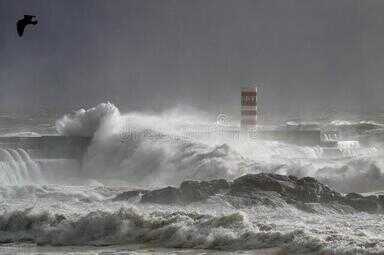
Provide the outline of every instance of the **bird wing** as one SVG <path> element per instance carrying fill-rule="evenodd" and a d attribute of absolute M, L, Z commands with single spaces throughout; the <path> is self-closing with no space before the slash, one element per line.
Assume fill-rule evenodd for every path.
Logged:
<path fill-rule="evenodd" d="M 25 28 L 27 24 L 25 23 L 23 19 L 19 20 L 17 22 L 17 32 L 20 37 L 22 36 Z"/>
<path fill-rule="evenodd" d="M 31 21 L 31 20 L 37 16 L 34 15 L 24 15 L 24 19 L 27 20 Z"/>

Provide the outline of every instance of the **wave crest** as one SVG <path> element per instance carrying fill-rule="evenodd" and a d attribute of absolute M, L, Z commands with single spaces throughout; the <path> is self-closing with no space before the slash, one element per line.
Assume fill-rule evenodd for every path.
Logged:
<path fill-rule="evenodd" d="M 86 110 L 84 109 L 80 109 L 76 111 L 71 114 L 66 114 L 60 119 L 56 121 L 56 128 L 59 133 L 63 135 L 70 136 L 79 136 L 92 137 L 99 128 L 103 121 L 109 118 L 115 117 L 120 115 L 118 108 L 108 101 L 107 103 L 102 103 L 92 108 Z"/>
<path fill-rule="evenodd" d="M 261 231 L 249 222 L 245 214 L 237 213 L 220 216 L 215 216 L 178 211 L 174 213 L 157 211 L 149 214 L 143 213 L 133 208 L 119 210 L 115 212 L 95 211 L 81 217 L 73 219 L 70 217 L 58 214 L 54 215 L 45 212 L 38 214 L 32 214 L 29 209 L 22 211 L 17 211 L 0 216 L 0 242 L 7 242 L 30 241 L 42 245 L 104 245 L 138 243 L 144 243 L 156 246 L 171 248 L 190 248 L 227 250 L 252 249 L 281 247 L 290 251 L 306 252 L 319 250 L 322 246 L 319 240 L 307 235 L 302 231 L 295 231 L 284 233 L 269 231 Z"/>

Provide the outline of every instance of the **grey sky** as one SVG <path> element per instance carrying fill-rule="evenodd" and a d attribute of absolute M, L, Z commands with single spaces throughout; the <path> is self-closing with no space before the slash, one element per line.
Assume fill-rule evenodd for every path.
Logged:
<path fill-rule="evenodd" d="M 306 116 L 319 109 L 332 108 L 342 111 L 368 112 L 383 109 L 384 85 L 384 1 L 376 0 L 219 0 L 35 0 L 0 0 L 0 106 L 3 111 L 37 111 L 41 108 L 49 108 L 59 112 L 80 107 L 87 107 L 108 100 L 118 105 L 123 111 L 136 110 L 158 111 L 182 104 L 193 106 L 212 113 L 219 112 L 237 113 L 239 105 L 239 88 L 257 82 L 263 83 L 261 98 L 263 113 L 284 116 Z M 27 13 L 38 15 L 39 24 L 34 28 L 29 28 L 21 39 L 16 35 L 15 21 Z"/>

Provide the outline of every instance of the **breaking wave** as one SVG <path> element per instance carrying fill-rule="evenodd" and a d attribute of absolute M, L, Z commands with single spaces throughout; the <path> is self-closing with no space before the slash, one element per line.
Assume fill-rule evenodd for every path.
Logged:
<path fill-rule="evenodd" d="M 109 103 L 102 103 L 94 107 L 87 110 L 83 109 L 79 109 L 71 114 L 64 115 L 61 119 L 57 120 L 56 124 L 56 128 L 59 133 L 64 135 L 71 136 L 79 136 L 92 137 L 95 133 L 100 127 L 102 122 L 104 122 L 108 119 L 120 116 L 119 111 L 113 104 Z"/>
<path fill-rule="evenodd" d="M 232 251 L 237 250 L 247 250 L 278 247 L 289 254 L 375 254 L 384 248 L 379 239 L 361 233 L 359 234 L 367 237 L 361 240 L 355 239 L 355 236 L 345 236 L 337 231 L 331 233 L 332 228 L 319 229 L 316 237 L 313 230 L 303 228 L 299 226 L 295 229 L 278 230 L 278 226 L 273 223 L 264 223 L 251 220 L 248 213 L 237 212 L 215 215 L 204 214 L 179 210 L 174 211 L 150 210 L 142 211 L 142 208 L 129 207 L 110 211 L 97 210 L 80 216 L 60 214 L 53 214 L 46 211 L 34 213 L 32 208 L 5 213 L 0 216 L 0 243 L 29 241 L 41 245 L 64 246 L 71 245 L 91 245 L 98 246 L 130 244 L 143 244 L 153 247 L 207 249 Z M 295 222 L 295 218 L 290 219 Z"/>
<path fill-rule="evenodd" d="M 95 211 L 83 216 L 74 219 L 60 214 L 52 215 L 47 212 L 32 214 L 29 209 L 17 211 L 0 216 L 0 242 L 10 242 L 31 241 L 38 244 L 61 245 L 104 245 L 138 243 L 145 243 L 154 246 L 177 248 L 189 248 L 231 250 L 281 247 L 291 252 L 312 252 L 320 250 L 322 246 L 320 240 L 307 235 L 302 231 L 293 231 L 285 234 L 272 231 L 261 231 L 247 220 L 247 216 L 242 213 L 236 213 L 220 216 L 214 216 L 178 211 L 171 213 L 160 212 L 144 213 L 132 208 L 119 210 L 115 212 Z"/>
<path fill-rule="evenodd" d="M 40 166 L 36 162 L 30 158 L 29 154 L 23 149 L 0 149 L 0 185 L 24 185 L 34 183 L 44 183 L 44 178 L 42 174 Z"/>
<path fill-rule="evenodd" d="M 318 146 L 311 147 L 288 144 L 275 141 L 264 141 L 224 135 L 223 127 L 195 114 L 168 112 L 157 115 L 134 113 L 122 114 L 112 103 L 104 103 L 87 110 L 82 109 L 67 115 L 56 122 L 58 133 L 68 136 L 83 136 L 92 137 L 92 141 L 81 164 L 82 170 L 73 178 L 78 178 L 77 186 L 55 185 L 46 180 L 48 175 L 63 172 L 71 174 L 75 172 L 72 161 L 35 161 L 23 150 L 1 149 L 0 155 L 0 243 L 27 242 L 42 245 L 64 246 L 69 245 L 106 245 L 143 244 L 158 247 L 226 250 L 231 251 L 279 247 L 290 254 L 373 254 L 383 252 L 381 215 L 354 211 L 336 202 L 325 205 L 320 203 L 293 205 L 283 200 L 279 194 L 267 194 L 257 197 L 258 204 L 250 204 L 247 198 L 231 201 L 219 193 L 204 201 L 194 202 L 189 205 L 159 205 L 151 203 L 140 203 L 135 200 L 113 200 L 117 194 L 143 187 L 148 190 L 155 187 L 176 186 L 186 180 L 207 180 L 223 178 L 229 181 L 245 174 L 266 172 L 300 177 L 311 176 L 341 192 L 370 192 L 383 190 L 384 183 L 382 149 L 380 144 L 370 146 L 350 140 L 337 143 L 337 157 L 327 157 L 326 149 Z M 382 127 L 370 123 L 331 123 L 336 128 L 349 131 L 343 134 L 376 137 Z M 51 169 L 60 165 L 60 171 Z M 36 204 L 30 208 L 31 201 Z M 236 207 L 237 201 L 241 206 Z"/>
<path fill-rule="evenodd" d="M 295 175 L 299 177 L 312 176 L 330 185 L 337 190 L 343 192 L 366 192 L 384 189 L 382 168 L 384 163 L 381 158 L 382 152 L 381 146 L 363 146 L 358 142 L 351 141 L 339 142 L 337 149 L 339 159 L 327 158 L 325 149 L 317 146 L 311 147 L 286 144 L 280 142 L 255 140 L 251 139 L 244 140 L 233 137 L 224 136 L 220 126 L 209 124 L 205 118 L 199 118 L 195 115 L 169 113 L 154 115 L 136 113 L 120 114 L 119 110 L 111 103 L 104 103 L 88 110 L 80 110 L 71 115 L 67 115 L 57 122 L 58 131 L 67 135 L 93 135 L 93 141 L 84 159 L 82 174 L 89 178 L 93 178 L 105 183 L 125 184 L 129 183 L 138 186 L 152 186 L 177 185 L 187 179 L 202 180 L 222 178 L 232 179 L 248 173 L 272 172 L 280 174 Z M 330 124 L 337 127 L 363 130 L 374 130 L 381 125 L 376 123 L 364 122 L 354 123 L 336 122 Z"/>

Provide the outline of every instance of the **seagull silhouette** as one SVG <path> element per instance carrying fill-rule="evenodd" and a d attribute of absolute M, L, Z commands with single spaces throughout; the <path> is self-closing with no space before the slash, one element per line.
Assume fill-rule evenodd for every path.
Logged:
<path fill-rule="evenodd" d="M 25 27 L 30 24 L 32 25 L 36 25 L 38 22 L 39 21 L 33 19 L 37 17 L 33 15 L 24 15 L 24 18 L 17 21 L 17 32 L 20 37 L 23 35 Z"/>

